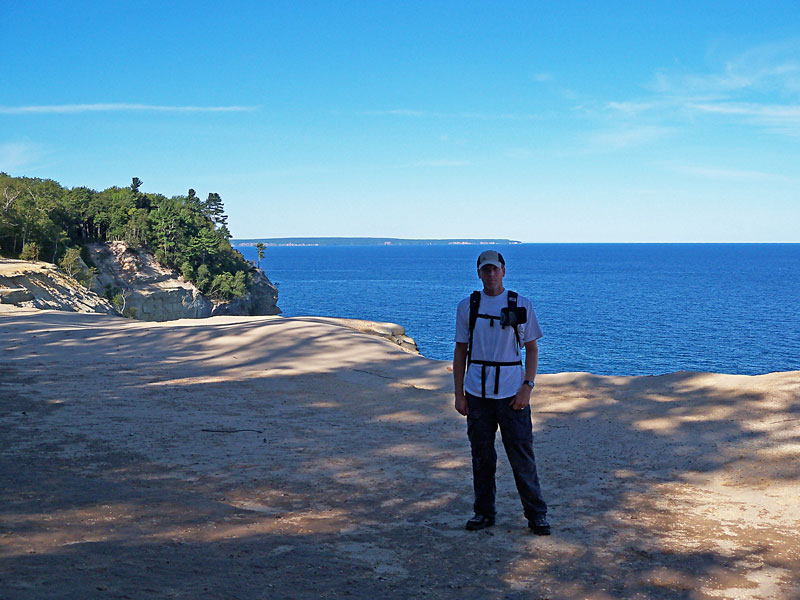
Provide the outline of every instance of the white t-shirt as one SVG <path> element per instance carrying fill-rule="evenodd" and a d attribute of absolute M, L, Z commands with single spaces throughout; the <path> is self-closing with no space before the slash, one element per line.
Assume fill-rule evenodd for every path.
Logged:
<path fill-rule="evenodd" d="M 512 362 L 522 359 L 520 350 L 513 327 L 501 328 L 498 319 L 478 318 L 473 333 L 472 360 L 499 362 Z M 522 365 L 496 367 L 492 366 L 485 367 L 486 376 L 485 389 L 487 398 L 507 398 L 515 395 L 522 383 L 524 376 L 524 360 Z M 530 300 L 520 295 L 516 304 L 527 309 L 527 323 L 518 325 L 519 336 L 523 344 L 538 339 L 543 335 Z M 497 296 L 488 296 L 482 290 L 479 313 L 499 317 L 502 309 L 508 306 L 508 289 Z M 459 303 L 457 311 L 455 342 L 469 343 L 469 296 Z M 476 396 L 482 396 L 482 365 L 470 364 L 466 373 L 464 385 L 465 391 Z M 498 392 L 494 393 L 496 372 L 499 367 L 500 372 Z"/>

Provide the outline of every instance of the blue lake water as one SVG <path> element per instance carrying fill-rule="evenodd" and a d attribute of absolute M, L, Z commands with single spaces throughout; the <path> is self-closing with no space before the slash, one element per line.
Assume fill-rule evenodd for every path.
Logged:
<path fill-rule="evenodd" d="M 639 375 L 688 370 L 740 374 L 754 374 L 800 369 L 800 244 L 523 244 L 491 247 L 503 253 L 507 263 L 505 286 L 531 299 L 545 335 L 540 342 L 540 372 L 586 371 L 598 374 Z M 356 318 L 401 323 L 426 357 L 443 360 L 452 359 L 456 304 L 480 285 L 474 268 L 481 246 L 321 246 L 317 247 L 268 247 L 260 266 L 279 287 L 279 305 L 285 316 L 315 315 Z M 236 247 L 250 260 L 256 260 L 255 247 Z"/>

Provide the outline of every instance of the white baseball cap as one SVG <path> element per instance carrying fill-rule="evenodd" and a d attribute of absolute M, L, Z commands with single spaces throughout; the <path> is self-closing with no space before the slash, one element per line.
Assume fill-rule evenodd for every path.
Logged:
<path fill-rule="evenodd" d="M 484 265 L 493 265 L 499 268 L 503 268 L 505 265 L 504 257 L 498 252 L 494 250 L 486 250 L 479 255 L 477 262 L 477 267 L 479 271 Z"/>

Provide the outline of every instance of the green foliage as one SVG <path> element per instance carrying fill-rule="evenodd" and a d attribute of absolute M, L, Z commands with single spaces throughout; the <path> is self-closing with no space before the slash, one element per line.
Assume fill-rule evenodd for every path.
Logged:
<path fill-rule="evenodd" d="M 187 260 L 181 266 L 181 273 L 184 279 L 188 281 L 192 281 L 194 274 L 194 268 L 191 263 L 191 262 Z"/>
<path fill-rule="evenodd" d="M 110 288 L 106 290 L 106 297 L 110 296 L 110 301 L 117 311 L 124 316 L 130 318 L 136 318 L 136 311 L 135 307 L 127 307 L 127 301 L 131 291 L 129 288 Z"/>
<path fill-rule="evenodd" d="M 35 261 L 39 260 L 40 249 L 38 244 L 34 241 L 28 243 L 24 246 L 20 255 L 20 259 L 24 260 Z"/>
<path fill-rule="evenodd" d="M 88 269 L 79 271 L 76 278 L 81 285 L 90 290 L 98 274 L 98 270 L 94 267 L 89 267 Z"/>
<path fill-rule="evenodd" d="M 209 285 L 211 282 L 211 274 L 209 269 L 207 265 L 201 264 L 197 269 L 195 277 L 193 281 L 200 290 L 205 293 L 209 292 Z"/>
<path fill-rule="evenodd" d="M 125 299 L 121 293 L 117 293 L 112 296 L 111 300 L 112 304 L 118 311 L 122 311 L 125 304 Z"/>
<path fill-rule="evenodd" d="M 81 262 L 82 262 L 80 249 L 76 248 L 68 248 L 62 257 L 58 262 L 58 264 L 65 273 L 70 277 L 76 278 L 77 274 L 81 272 Z"/>
<path fill-rule="evenodd" d="M 265 256 L 265 251 L 266 247 L 264 243 L 262 242 L 257 242 L 255 246 L 256 246 L 257 250 L 257 255 L 258 261 L 257 268 L 261 269 L 260 268 L 260 262 Z"/>
<path fill-rule="evenodd" d="M 106 285 L 103 291 L 102 296 L 114 305 L 114 299 L 116 295 L 120 292 L 119 288 L 110 285 Z"/>
<path fill-rule="evenodd" d="M 243 297 L 247 290 L 246 285 L 246 276 L 244 271 L 239 271 L 234 275 L 228 272 L 220 273 L 214 277 L 210 288 L 210 292 L 217 297 L 227 300 Z"/>
<path fill-rule="evenodd" d="M 60 254 L 70 273 L 91 285 L 94 273 L 77 268 L 73 248 L 79 248 L 88 242 L 122 240 L 132 249 L 140 248 L 153 252 L 158 262 L 165 266 L 177 269 L 203 292 L 219 299 L 230 299 L 244 295 L 251 280 L 249 273 L 252 268 L 230 244 L 230 234 L 222 200 L 218 194 L 211 192 L 203 202 L 192 189 L 184 196 L 166 197 L 162 195 L 141 192 L 142 180 L 133 177 L 130 186 L 109 188 L 99 192 L 85 187 L 63 188 L 56 181 L 12 176 L 0 172 L 0 253 L 10 256 L 46 257 L 54 263 Z"/>

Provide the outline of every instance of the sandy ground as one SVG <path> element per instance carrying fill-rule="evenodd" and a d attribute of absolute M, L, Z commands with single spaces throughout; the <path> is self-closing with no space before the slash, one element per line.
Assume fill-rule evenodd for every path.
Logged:
<path fill-rule="evenodd" d="M 602 377 L 578 373 L 539 376 L 534 396 L 535 447 L 554 534 L 548 538 L 529 534 L 499 441 L 498 524 L 490 530 L 466 533 L 462 526 L 471 513 L 471 475 L 464 420 L 452 410 L 448 364 L 405 353 L 388 341 L 311 318 L 223 317 L 197 321 L 145 323 L 98 315 L 0 308 L 0 598 L 495 598 L 499 599 L 546 598 L 800 598 L 800 372 L 749 377 L 682 372 L 656 377 Z"/>

